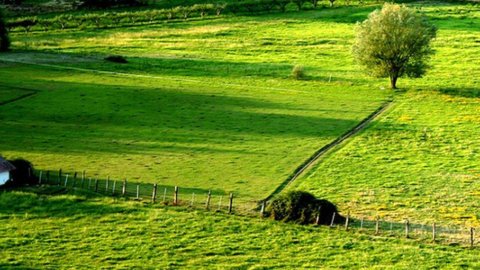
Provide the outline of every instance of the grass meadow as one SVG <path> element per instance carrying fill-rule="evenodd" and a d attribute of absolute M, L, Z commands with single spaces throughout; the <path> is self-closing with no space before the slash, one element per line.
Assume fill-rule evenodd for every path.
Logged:
<path fill-rule="evenodd" d="M 439 29 L 429 72 L 422 80 L 400 79 L 397 92 L 387 89 L 388 80 L 368 78 L 353 61 L 351 54 L 355 22 L 366 18 L 377 6 L 323 8 L 318 10 L 252 15 L 229 15 L 118 28 L 20 32 L 11 33 L 14 51 L 0 54 L 0 102 L 13 99 L 31 90 L 36 92 L 33 96 L 0 106 L 0 153 L 8 158 L 22 157 L 32 161 L 37 169 L 85 171 L 90 175 L 192 188 L 198 191 L 234 192 L 239 200 L 257 201 L 267 196 L 299 165 L 318 149 L 354 126 L 386 101 L 393 100 L 392 106 L 362 132 L 330 152 L 288 188 L 309 191 L 338 205 L 343 215 L 349 210 L 354 217 L 379 218 L 401 222 L 406 218 L 417 224 L 432 223 L 479 227 L 479 148 L 480 90 L 479 5 L 424 2 L 410 5 L 427 15 Z M 0 193 L 0 268 L 86 268 L 92 265 L 104 268 L 218 268 L 222 269 L 321 268 L 390 269 L 479 268 L 479 250 L 432 242 L 428 239 L 407 239 L 378 236 L 368 233 L 282 223 L 248 217 L 156 205 L 95 196 L 78 190 L 64 194 L 62 190 L 41 189 Z M 128 65 L 105 62 L 104 57 L 113 54 L 124 55 L 129 61 Z M 307 75 L 303 80 L 294 80 L 290 75 L 294 65 L 302 65 Z"/>
<path fill-rule="evenodd" d="M 231 269 L 269 269 L 273 268 L 328 269 L 348 268 L 361 269 L 418 269 L 445 268 L 449 269 L 468 268 L 472 269 L 480 267 L 478 259 L 480 250 L 431 243 L 427 241 L 396 239 L 353 231 L 349 232 L 325 227 L 311 227 L 202 211 L 193 211 L 175 207 L 158 207 L 108 198 L 96 198 L 86 194 L 38 195 L 29 191 L 0 193 L 0 219 L 4 222 L 0 231 L 0 246 L 2 253 L 0 264 L 2 269 L 74 268 L 79 269 L 94 268 L 117 269 L 129 268 L 146 269 L 202 269 L 206 268 Z M 40 193 L 47 193 L 53 190 L 41 190 Z"/>

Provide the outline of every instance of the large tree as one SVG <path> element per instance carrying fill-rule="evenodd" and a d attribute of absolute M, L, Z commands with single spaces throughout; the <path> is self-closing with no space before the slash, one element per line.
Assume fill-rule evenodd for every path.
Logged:
<path fill-rule="evenodd" d="M 8 50 L 10 45 L 10 41 L 8 35 L 8 33 L 4 16 L 3 10 L 0 7 L 0 51 L 6 51 Z"/>
<path fill-rule="evenodd" d="M 426 62 L 433 51 L 430 46 L 430 42 L 436 35 L 436 28 L 427 21 L 425 17 L 417 13 L 404 5 L 385 3 L 381 10 L 377 10 L 371 13 L 367 20 L 357 24 L 356 31 L 356 37 L 353 49 L 353 54 L 357 61 L 365 67 L 367 72 L 376 77 L 390 77 L 391 88 L 395 89 L 396 85 L 397 79 L 405 75 L 416 78 L 420 77 L 424 75 L 428 66 Z"/>

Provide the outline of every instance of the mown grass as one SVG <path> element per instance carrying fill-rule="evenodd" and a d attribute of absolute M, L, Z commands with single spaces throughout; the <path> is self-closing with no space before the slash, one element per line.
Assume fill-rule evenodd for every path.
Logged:
<path fill-rule="evenodd" d="M 479 206 L 479 187 L 480 171 L 478 167 L 479 154 L 480 81 L 478 38 L 478 12 L 473 12 L 470 6 L 446 6 L 428 7 L 422 6 L 421 10 L 430 16 L 439 29 L 438 36 L 433 44 L 437 54 L 431 58 L 432 69 L 424 79 L 418 81 L 402 80 L 403 88 L 395 97 L 396 101 L 394 107 L 383 117 L 374 122 L 371 127 L 336 151 L 331 153 L 295 184 L 290 188 L 311 191 L 317 195 L 337 202 L 344 211 L 350 210 L 355 216 L 367 216 L 372 218 L 378 215 L 382 218 L 400 221 L 408 218 L 420 223 L 438 221 L 466 226 L 478 226 L 480 217 L 477 210 Z"/>
<path fill-rule="evenodd" d="M 85 170 L 102 177 L 123 178 L 186 187 L 232 191 L 240 197 L 259 199 L 266 196 L 301 163 L 317 149 L 352 127 L 380 105 L 392 92 L 381 90 L 379 81 L 368 81 L 352 64 L 350 52 L 351 25 L 318 20 L 323 12 L 307 12 L 301 16 L 295 13 L 269 15 L 257 17 L 222 17 L 210 20 L 192 21 L 89 32 L 78 31 L 38 32 L 23 35 L 15 34 L 12 38 L 15 47 L 63 54 L 19 53 L 4 54 L 2 58 L 73 67 L 139 74 L 146 77 L 128 77 L 124 75 L 100 74 L 47 67 L 14 64 L 0 71 L 3 78 L 14 78 L 8 83 L 19 84 L 41 90 L 34 98 L 0 109 L 3 117 L 7 118 L 10 132 L 2 132 L 5 142 L 0 149 L 8 157 L 21 156 L 31 160 L 41 169 Z M 298 63 L 305 65 L 307 78 L 303 81 L 290 78 L 292 67 Z M 107 54 L 123 54 L 130 64 L 118 65 L 101 60 Z"/>
<path fill-rule="evenodd" d="M 257 199 L 266 195 L 316 149 L 351 127 L 393 93 L 382 89 L 388 82 L 366 77 L 353 62 L 350 52 L 355 22 L 364 19 L 376 6 L 366 6 L 255 16 L 229 16 L 127 28 L 90 31 L 72 30 L 50 32 L 14 33 L 13 48 L 34 50 L 38 52 L 9 54 L 1 57 L 66 66 L 140 74 L 154 77 L 126 77 L 16 64 L 1 71 L 1 78 L 16 78 L 10 82 L 45 90 L 27 103 L 17 103 L 16 107 L 0 108 L 9 128 L 0 133 L 6 142 L 0 149 L 6 156 L 25 156 L 44 169 L 86 170 L 98 174 L 182 186 L 222 189 Z M 472 167 L 478 159 L 475 122 L 478 117 L 478 14 L 478 5 L 423 3 L 414 5 L 439 27 L 438 38 L 432 43 L 437 53 L 431 58 L 432 68 L 422 80 L 400 79 L 399 86 L 403 89 L 395 94 L 397 101 L 391 115 L 379 121 L 390 121 L 394 135 L 380 135 L 352 149 L 362 162 L 343 154 L 354 142 L 329 161 L 298 182 L 298 188 L 310 190 L 360 214 L 399 218 L 409 217 L 421 221 L 439 218 L 458 223 L 475 223 L 474 197 L 462 198 L 471 190 L 448 177 L 436 177 L 446 173 L 465 174 L 476 179 L 478 171 Z M 412 149 L 425 128 L 443 139 L 436 146 L 425 144 Z M 446 199 L 431 203 L 437 191 L 433 187 L 450 187 L 449 198 L 458 199 L 455 209 Z M 99 61 L 108 54 L 123 54 L 131 61 L 126 66 Z M 307 79 L 297 81 L 289 77 L 292 66 L 304 65 Z M 462 157 L 455 157 L 443 148 L 458 148 L 456 140 L 462 140 Z M 399 193 L 399 199 L 381 199 L 377 203 L 363 202 L 365 197 L 379 196 L 389 197 Z M 414 118 L 404 123 L 403 115 L 422 115 L 421 123 Z M 424 153 L 432 147 L 437 150 L 424 163 Z M 408 161 L 398 166 L 392 159 L 397 156 Z M 440 134 L 437 128 L 443 123 L 450 125 Z M 383 189 L 382 185 L 397 186 L 393 192 Z M 464 112 L 469 120 L 462 123 L 460 112 Z M 377 124 L 362 136 L 379 129 Z M 434 179 L 434 186 L 421 178 Z M 385 164 L 377 169 L 378 159 Z M 39 133 L 30 136 L 32 128 Z M 414 189 L 412 182 L 422 184 Z M 46 55 L 39 52 L 61 53 Z"/>
<path fill-rule="evenodd" d="M 323 269 L 338 268 L 390 269 L 479 268 L 479 250 L 392 238 L 378 237 L 353 231 L 349 232 L 325 227 L 315 227 L 286 224 L 269 220 L 247 218 L 210 212 L 194 211 L 172 207 L 153 207 L 148 204 L 103 198 L 95 198 L 88 194 L 70 194 L 44 195 L 53 191 L 49 189 L 38 195 L 29 191 L 5 192 L 0 193 L 0 246 L 1 250 L 0 265 L 3 269 L 34 268 L 84 269 L 89 268 L 138 268 L 185 269 L 216 268 L 220 269 L 307 268 Z"/>

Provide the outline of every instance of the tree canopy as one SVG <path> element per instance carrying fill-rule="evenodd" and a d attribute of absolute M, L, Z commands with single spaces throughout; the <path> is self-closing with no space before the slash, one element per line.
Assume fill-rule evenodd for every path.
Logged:
<path fill-rule="evenodd" d="M 8 35 L 8 33 L 4 16 L 3 10 L 1 8 L 0 11 L 0 51 L 6 51 L 8 50 L 10 45 L 10 41 Z"/>
<path fill-rule="evenodd" d="M 367 73 L 376 77 L 390 77 L 391 88 L 395 89 L 398 78 L 406 75 L 415 78 L 422 77 L 425 73 L 428 66 L 426 62 L 433 52 L 430 46 L 430 42 L 436 35 L 436 27 L 431 24 L 427 21 L 425 16 L 418 14 L 414 10 L 403 5 L 385 3 L 381 10 L 377 10 L 371 13 L 367 20 L 357 24 L 356 31 L 356 38 L 353 47 L 353 53 L 356 60 L 366 68 Z"/>

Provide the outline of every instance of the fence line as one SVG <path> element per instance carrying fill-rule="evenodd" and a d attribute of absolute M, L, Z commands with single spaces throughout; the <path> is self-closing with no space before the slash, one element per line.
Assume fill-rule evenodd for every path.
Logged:
<path fill-rule="evenodd" d="M 225 192 L 169 186 L 155 184 L 129 182 L 126 178 L 121 181 L 113 180 L 108 176 L 104 179 L 88 177 L 85 171 L 71 173 L 67 173 L 61 170 L 55 171 L 35 171 L 41 185 L 50 185 L 61 186 L 65 188 L 82 189 L 91 191 L 109 196 L 118 196 L 140 201 L 150 202 L 154 204 L 159 203 L 164 205 L 185 206 L 194 209 L 199 209 L 241 215 L 266 217 L 267 202 L 262 200 L 260 206 L 256 203 L 240 203 L 233 193 L 226 194 Z M 476 235 L 480 228 L 452 226 L 439 226 L 436 222 L 420 224 L 411 223 L 407 218 L 403 222 L 382 220 L 378 217 L 371 219 L 352 217 L 348 211 L 344 221 L 340 224 L 337 217 L 334 213 L 329 224 L 331 228 L 350 230 L 354 229 L 362 232 L 385 236 L 413 238 L 454 245 L 468 246 L 478 248 L 480 245 Z M 319 219 L 318 215 L 315 222 L 317 226 Z"/>

